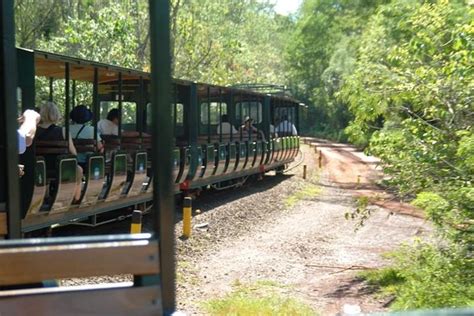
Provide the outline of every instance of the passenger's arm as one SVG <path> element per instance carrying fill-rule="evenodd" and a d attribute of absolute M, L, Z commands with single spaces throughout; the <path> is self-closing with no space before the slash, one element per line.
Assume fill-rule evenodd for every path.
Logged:
<path fill-rule="evenodd" d="M 74 145 L 71 135 L 69 135 L 69 140 L 68 142 L 69 146 L 69 150 L 70 154 L 77 156 L 77 151 Z"/>
<path fill-rule="evenodd" d="M 25 137 L 25 142 L 27 147 L 31 145 L 33 141 L 36 131 L 36 127 L 40 120 L 40 115 L 36 112 L 32 110 L 26 110 L 23 114 L 21 118 L 20 117 L 21 124 L 20 128 L 18 130 L 21 135 Z"/>
<path fill-rule="evenodd" d="M 18 146 L 18 152 L 19 154 L 23 154 L 26 150 L 26 138 L 24 134 L 19 130 L 17 130 Z"/>

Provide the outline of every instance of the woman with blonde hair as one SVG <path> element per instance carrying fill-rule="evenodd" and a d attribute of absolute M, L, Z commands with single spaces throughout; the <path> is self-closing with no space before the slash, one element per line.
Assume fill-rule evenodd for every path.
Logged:
<path fill-rule="evenodd" d="M 66 141 L 66 132 L 64 127 L 57 126 L 57 125 L 61 119 L 61 115 L 59 110 L 55 103 L 51 102 L 46 102 L 41 105 L 40 110 L 41 119 L 36 134 L 36 140 L 41 141 Z M 81 195 L 81 187 L 83 172 L 82 168 L 78 164 L 77 169 L 77 179 L 76 188 L 74 194 L 74 200 L 79 202 Z M 54 169 L 55 167 L 57 155 L 47 155 L 51 157 L 45 157 L 48 170 L 49 169 Z M 70 154 L 77 156 L 77 151 L 70 136 L 69 135 L 68 145 Z"/>

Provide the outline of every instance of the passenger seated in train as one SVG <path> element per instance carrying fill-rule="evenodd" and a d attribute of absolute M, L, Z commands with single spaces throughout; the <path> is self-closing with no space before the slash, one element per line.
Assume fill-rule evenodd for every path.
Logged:
<path fill-rule="evenodd" d="M 269 127 L 270 136 L 273 137 L 278 137 L 278 133 L 276 133 L 275 128 L 273 124 L 270 124 Z"/>
<path fill-rule="evenodd" d="M 91 121 L 93 117 L 93 113 L 84 105 L 77 105 L 70 113 L 70 118 L 73 123 L 69 125 L 71 137 L 74 139 L 97 139 L 94 134 L 94 127 L 87 123 Z M 84 168 L 87 163 L 87 153 L 78 152 L 77 157 L 78 163 Z M 101 143 L 98 143 L 97 146 L 98 151 L 101 151 L 103 147 Z"/>
<path fill-rule="evenodd" d="M 98 121 L 97 125 L 99 134 L 102 135 L 114 135 L 119 136 L 119 125 L 121 114 L 119 109 L 115 108 L 108 112 L 106 119 L 102 119 Z M 139 136 L 139 132 L 135 131 L 122 131 L 121 135 L 127 137 L 135 137 Z"/>
<path fill-rule="evenodd" d="M 297 135 L 297 131 L 295 126 L 289 121 L 287 115 L 283 115 L 281 121 L 275 130 L 280 136 L 295 136 Z"/>
<path fill-rule="evenodd" d="M 251 117 L 247 116 L 244 121 L 244 124 L 240 126 L 239 132 L 242 138 L 244 139 L 253 134 L 257 134 L 257 138 L 258 137 L 262 139 L 265 139 L 263 132 L 258 130 L 254 125 L 253 127 L 253 120 Z"/>
<path fill-rule="evenodd" d="M 61 117 L 60 112 L 56 105 L 52 102 L 45 102 L 40 108 L 41 121 L 40 122 L 36 134 L 35 140 L 42 141 L 66 141 L 65 132 L 65 128 L 55 125 L 60 121 Z M 81 196 L 81 187 L 83 172 L 83 170 L 78 164 L 77 169 L 77 181 L 74 196 L 75 201 L 79 201 Z M 55 170 L 56 166 L 57 154 L 49 154 L 44 157 L 46 161 L 47 170 Z M 69 153 L 77 156 L 77 152 L 72 140 L 71 135 L 69 135 L 68 145 Z"/>
<path fill-rule="evenodd" d="M 238 132 L 234 127 L 229 121 L 228 116 L 227 114 L 223 114 L 221 117 L 221 121 L 220 123 L 217 127 L 217 133 L 218 135 L 222 133 L 223 134 L 229 135 L 232 134 L 237 134 Z"/>
<path fill-rule="evenodd" d="M 114 108 L 108 112 L 106 119 L 102 119 L 98 121 L 97 126 L 100 135 L 117 135 L 118 137 L 118 129 L 120 117 L 120 113 L 119 109 Z"/>

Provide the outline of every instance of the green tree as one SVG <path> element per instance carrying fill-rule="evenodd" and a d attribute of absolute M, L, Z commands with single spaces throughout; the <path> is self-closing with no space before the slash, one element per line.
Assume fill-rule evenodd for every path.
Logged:
<path fill-rule="evenodd" d="M 296 28 L 289 41 L 287 49 L 286 60 L 291 83 L 296 95 L 307 103 L 311 105 L 308 120 L 309 129 L 330 136 L 338 135 L 346 126 L 351 117 L 345 101 L 336 96 L 344 80 L 345 76 L 352 73 L 358 45 L 358 39 L 365 26 L 366 21 L 379 5 L 388 1 L 367 0 L 363 1 L 336 0 L 305 0 L 302 6 L 296 24 Z"/>

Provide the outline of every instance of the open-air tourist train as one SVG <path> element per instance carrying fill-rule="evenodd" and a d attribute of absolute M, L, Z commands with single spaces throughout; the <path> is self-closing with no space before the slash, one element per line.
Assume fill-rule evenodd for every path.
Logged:
<path fill-rule="evenodd" d="M 22 232 L 28 232 L 58 224 L 64 224 L 88 219 L 95 223 L 97 214 L 139 205 L 143 207 L 151 202 L 153 170 L 150 163 L 151 129 L 150 73 L 39 51 L 17 48 L 18 70 L 18 113 L 48 101 L 57 104 L 64 119 L 65 140 L 37 140 L 21 157 L 25 175 L 21 178 Z M 299 139 L 292 130 L 291 126 L 298 128 L 299 102 L 283 94 L 267 94 L 247 89 L 218 86 L 174 79 L 171 86 L 171 107 L 174 133 L 173 172 L 176 193 L 185 193 L 207 187 L 224 188 L 240 185 L 250 175 L 262 175 L 271 170 L 282 171 L 296 156 L 299 150 Z M 71 132 L 70 112 L 78 105 L 85 103 L 83 99 L 89 99 L 91 104 L 80 105 L 92 112 L 90 124 L 95 136 L 88 138 L 76 137 L 77 131 Z M 74 193 L 80 174 L 76 173 L 77 157 L 70 154 L 68 143 L 70 137 L 73 141 L 78 154 L 88 158 L 82 163 L 83 177 L 80 199 L 74 198 Z M 108 135 L 101 134 L 100 121 L 105 119 L 112 108 L 119 113 L 117 133 Z M 288 123 L 289 128 L 277 130 L 277 125 Z"/>

